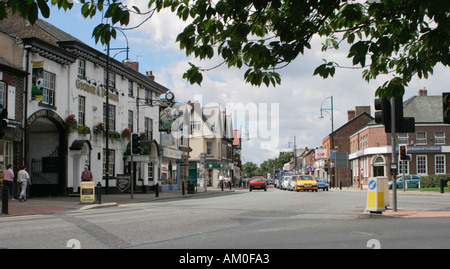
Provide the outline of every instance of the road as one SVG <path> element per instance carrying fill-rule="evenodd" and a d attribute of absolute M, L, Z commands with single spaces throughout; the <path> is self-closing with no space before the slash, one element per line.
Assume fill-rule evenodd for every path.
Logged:
<path fill-rule="evenodd" d="M 119 248 L 142 249 L 195 249 L 199 250 L 222 249 L 226 250 L 241 249 L 297 249 L 302 248 L 313 249 L 317 248 L 334 249 L 366 249 L 368 245 L 383 248 L 450 248 L 450 218 L 382 218 L 362 219 L 357 216 L 364 211 L 366 200 L 366 193 L 333 190 L 328 192 L 291 192 L 270 188 L 266 191 L 238 191 L 220 195 L 142 203 L 132 203 L 116 207 L 29 216 L 0 218 L 0 248 L 25 249 L 33 248 L 54 249 L 77 247 L 84 249 L 115 249 Z M 398 204 L 400 209 L 413 210 L 450 210 L 450 196 L 433 196 L 398 195 Z"/>

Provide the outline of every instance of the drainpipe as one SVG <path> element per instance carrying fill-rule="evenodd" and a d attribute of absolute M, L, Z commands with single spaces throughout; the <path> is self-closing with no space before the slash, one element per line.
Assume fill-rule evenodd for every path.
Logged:
<path fill-rule="evenodd" d="M 31 46 L 27 45 L 26 47 L 25 45 L 26 54 L 25 61 L 25 70 L 27 74 L 25 78 L 24 89 L 24 97 L 23 101 L 24 103 L 23 127 L 23 142 L 22 146 L 23 150 L 23 163 L 27 163 L 27 137 L 28 139 L 27 131 L 28 123 L 27 125 L 28 104 L 28 93 L 29 83 L 30 73 L 29 68 L 30 68 L 29 64 L 30 60 Z M 27 165 L 31 170 L 31 166 L 27 164 Z"/>

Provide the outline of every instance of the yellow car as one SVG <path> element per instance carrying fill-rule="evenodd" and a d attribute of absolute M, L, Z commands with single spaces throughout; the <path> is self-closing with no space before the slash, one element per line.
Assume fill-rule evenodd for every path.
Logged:
<path fill-rule="evenodd" d="M 311 190 L 317 192 L 318 190 L 318 186 L 317 182 L 314 177 L 315 176 L 309 175 L 299 175 L 297 178 L 295 187 L 295 191 L 304 190 Z"/>

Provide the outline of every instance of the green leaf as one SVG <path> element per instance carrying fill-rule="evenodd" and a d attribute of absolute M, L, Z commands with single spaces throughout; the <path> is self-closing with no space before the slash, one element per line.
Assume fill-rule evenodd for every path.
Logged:
<path fill-rule="evenodd" d="M 38 18 L 38 5 L 34 2 L 30 4 L 28 11 L 28 19 L 31 24 L 35 24 Z"/>
<path fill-rule="evenodd" d="M 49 18 L 50 14 L 50 10 L 45 0 L 37 0 L 37 3 L 43 17 L 48 18 Z"/>

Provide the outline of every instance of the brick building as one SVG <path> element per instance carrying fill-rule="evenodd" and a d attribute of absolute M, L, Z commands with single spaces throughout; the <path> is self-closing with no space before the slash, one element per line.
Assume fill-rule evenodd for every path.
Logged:
<path fill-rule="evenodd" d="M 344 167 L 336 168 L 334 167 L 333 156 L 333 151 L 331 151 L 331 140 L 332 138 L 335 152 L 345 152 L 350 153 L 350 141 L 349 139 L 350 135 L 361 129 L 374 119 L 370 114 L 370 106 L 357 106 L 354 110 L 350 110 L 347 112 L 348 118 L 348 122 L 343 125 L 325 138 L 322 142 L 323 148 L 327 150 L 327 156 L 330 156 L 327 163 L 326 162 L 322 168 L 327 170 L 324 176 L 328 178 L 332 186 L 337 186 L 338 182 L 342 182 L 342 186 L 347 186 L 351 184 L 351 178 L 348 174 L 349 169 Z"/>
<path fill-rule="evenodd" d="M 396 135 L 397 145 L 407 145 L 408 154 L 411 154 L 411 160 L 404 165 L 400 161 L 398 164 L 399 170 L 399 174 L 402 174 L 404 169 L 405 174 L 417 174 L 421 175 L 444 174 L 448 172 L 450 147 L 446 141 L 446 137 L 450 137 L 450 126 L 443 123 L 442 116 L 442 96 L 427 96 L 427 91 L 424 89 L 419 91 L 419 95 L 404 101 L 403 105 L 404 117 L 415 117 L 415 133 L 399 133 Z M 351 163 L 353 183 L 359 186 L 360 180 L 365 186 L 370 177 L 385 176 L 391 180 L 389 168 L 392 161 L 391 152 L 392 152 L 391 133 L 385 133 L 383 125 L 379 125 L 372 121 L 368 125 L 351 135 L 349 140 L 350 144 L 350 153 L 349 158 Z M 398 147 L 394 150 L 399 151 Z"/>

